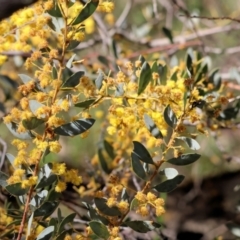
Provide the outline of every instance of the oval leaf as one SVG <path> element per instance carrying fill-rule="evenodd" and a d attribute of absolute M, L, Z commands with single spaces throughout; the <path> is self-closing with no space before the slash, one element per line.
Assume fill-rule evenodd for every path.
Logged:
<path fill-rule="evenodd" d="M 95 198 L 94 200 L 95 204 L 99 211 L 100 211 L 104 214 L 110 216 L 120 216 L 121 214 L 121 213 L 117 207 L 109 207 L 106 203 L 107 200 L 103 198 Z"/>
<path fill-rule="evenodd" d="M 177 122 L 177 119 L 175 114 L 172 110 L 169 104 L 165 109 L 164 112 L 164 118 L 167 124 L 172 128 L 174 128 Z"/>
<path fill-rule="evenodd" d="M 132 168 L 135 174 L 140 178 L 144 180 L 146 179 L 146 174 L 145 172 L 142 164 L 138 157 L 133 153 L 131 154 L 132 160 Z"/>
<path fill-rule="evenodd" d="M 86 131 L 90 128 L 91 128 L 95 121 L 95 120 L 91 118 L 86 118 L 88 119 L 80 119 L 63 125 L 54 129 L 54 132 L 57 134 L 64 136 L 74 136 L 82 133 Z"/>
<path fill-rule="evenodd" d="M 22 124 L 26 129 L 30 130 L 34 129 L 40 125 L 44 123 L 45 122 L 41 119 L 39 119 L 35 117 L 31 117 L 30 119 L 24 119 L 22 122 Z"/>
<path fill-rule="evenodd" d="M 40 108 L 46 106 L 36 100 L 30 100 L 29 103 L 29 107 L 33 114 L 36 114 L 36 111 Z M 45 118 L 45 114 L 43 114 L 42 113 L 41 118 Z"/>
<path fill-rule="evenodd" d="M 146 163 L 153 164 L 155 163 L 153 161 L 152 158 L 147 150 L 140 142 L 134 141 L 133 142 L 134 146 L 133 153 L 142 161 Z"/>
<path fill-rule="evenodd" d="M 151 117 L 146 114 L 144 114 L 144 121 L 147 128 L 150 132 L 152 135 L 153 136 L 158 139 L 163 139 L 163 135 L 162 134 L 154 122 Z"/>
<path fill-rule="evenodd" d="M 170 41 L 172 43 L 173 43 L 173 39 L 171 31 L 167 28 L 166 27 L 162 27 L 162 30 L 163 32 Z"/>
<path fill-rule="evenodd" d="M 73 106 L 77 107 L 82 108 L 87 108 L 91 106 L 96 100 L 97 99 L 87 99 L 87 100 L 80 102 L 77 103 Z"/>
<path fill-rule="evenodd" d="M 64 226 L 69 223 L 72 223 L 76 215 L 76 213 L 73 213 L 69 215 L 62 220 L 59 226 L 58 233 L 60 233 L 64 230 Z"/>
<path fill-rule="evenodd" d="M 6 124 L 7 127 L 14 136 L 20 139 L 27 140 L 32 139 L 32 135 L 31 135 L 30 131 L 22 132 L 24 133 L 19 133 L 17 132 L 18 124 L 17 124 L 13 122 Z"/>
<path fill-rule="evenodd" d="M 28 188 L 24 189 L 21 187 L 21 183 L 17 183 L 9 185 L 8 185 L 4 188 L 11 194 L 17 196 L 21 196 L 27 193 L 28 192 Z"/>
<path fill-rule="evenodd" d="M 74 25 L 78 24 L 82 22 L 92 15 L 95 11 L 98 6 L 99 2 L 99 0 L 91 0 L 87 2 L 84 7 L 81 11 L 80 13 L 75 19 L 72 24 L 73 25 Z"/>
<path fill-rule="evenodd" d="M 106 226 L 103 224 L 97 221 L 91 221 L 89 224 L 89 225 L 91 229 L 94 233 L 96 235 L 101 238 L 106 239 L 108 239 L 110 235 Z"/>
<path fill-rule="evenodd" d="M 14 169 L 17 168 L 14 166 L 14 162 L 15 158 L 12 154 L 8 153 L 7 152 L 6 156 Z"/>
<path fill-rule="evenodd" d="M 80 80 L 81 77 L 84 76 L 85 72 L 84 71 L 81 71 L 77 72 L 72 75 L 65 81 L 61 87 L 64 88 L 71 88 L 77 86 L 79 84 Z"/>
<path fill-rule="evenodd" d="M 98 74 L 98 76 L 96 80 L 95 79 L 95 84 L 98 90 L 100 90 L 102 86 L 102 83 L 104 79 L 104 73 L 100 70 Z"/>
<path fill-rule="evenodd" d="M 59 204 L 59 201 L 54 201 L 50 202 L 49 201 L 45 202 L 38 208 L 34 211 L 34 217 L 44 217 L 45 220 L 48 216 L 49 216 L 55 211 Z"/>
<path fill-rule="evenodd" d="M 166 168 L 162 170 L 158 173 L 161 175 L 167 176 L 165 177 L 168 179 L 172 179 L 178 175 L 178 171 L 176 169 L 172 168 Z"/>
<path fill-rule="evenodd" d="M 104 147 L 110 158 L 114 159 L 115 157 L 115 155 L 113 147 L 108 141 L 104 140 Z"/>
<path fill-rule="evenodd" d="M 168 162 L 175 165 L 181 166 L 190 164 L 194 162 L 199 159 L 201 155 L 194 153 L 190 153 L 188 154 L 184 154 L 176 158 L 169 159 L 167 162 Z"/>
<path fill-rule="evenodd" d="M 191 138 L 185 137 L 177 137 L 177 139 L 179 139 L 185 142 L 190 149 L 195 150 L 199 150 L 200 148 L 200 147 L 199 143 L 195 140 Z"/>
<path fill-rule="evenodd" d="M 46 228 L 37 236 L 36 240 L 50 240 L 51 238 L 51 236 L 54 231 L 54 226 L 50 226 Z"/>
<path fill-rule="evenodd" d="M 101 166 L 104 172 L 108 174 L 111 173 L 111 169 L 109 169 L 107 162 L 104 157 L 102 153 L 102 149 L 99 149 L 98 151 L 98 155 Z"/>
<path fill-rule="evenodd" d="M 18 75 L 21 79 L 24 84 L 25 84 L 33 80 L 34 79 L 24 74 L 18 74 Z"/>
<path fill-rule="evenodd" d="M 47 187 L 45 186 L 50 186 L 52 184 L 57 180 L 57 176 L 54 174 L 50 175 L 48 178 L 45 176 L 43 176 L 40 181 L 36 186 L 35 189 L 42 188 Z"/>
<path fill-rule="evenodd" d="M 153 230 L 157 228 L 160 228 L 161 226 L 160 224 L 150 221 L 141 221 L 135 220 L 137 221 L 128 221 L 123 223 L 124 226 L 128 226 L 133 229 L 133 230 L 141 233 L 145 233 Z"/>
<path fill-rule="evenodd" d="M 145 61 L 142 66 L 140 75 L 139 79 L 138 88 L 138 95 L 139 95 L 144 91 L 151 80 L 152 78 L 152 74 L 150 66 L 148 63 L 148 62 Z"/>
<path fill-rule="evenodd" d="M 159 192 L 169 192 L 173 190 L 183 181 L 184 177 L 183 175 L 179 175 L 173 178 L 174 179 L 167 180 L 153 187 L 155 189 Z"/>

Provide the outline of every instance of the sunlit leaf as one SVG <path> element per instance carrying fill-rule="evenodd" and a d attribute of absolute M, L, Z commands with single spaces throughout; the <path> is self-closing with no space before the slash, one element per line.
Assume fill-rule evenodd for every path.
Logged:
<path fill-rule="evenodd" d="M 98 0 L 91 0 L 87 2 L 84 7 L 81 11 L 80 13 L 75 19 L 72 24 L 73 25 L 74 25 L 78 24 L 82 22 L 92 15 L 95 11 L 98 6 L 99 2 Z"/>
<path fill-rule="evenodd" d="M 86 118 L 88 119 L 81 119 L 65 124 L 54 129 L 54 132 L 57 134 L 64 136 L 74 136 L 82 133 L 86 131 L 90 128 L 91 128 L 95 121 L 95 120 L 91 118 Z"/>
<path fill-rule="evenodd" d="M 76 103 L 74 106 L 76 107 L 83 108 L 87 108 L 91 106 L 96 100 L 95 98 L 93 99 L 88 99 L 84 101 Z"/>
<path fill-rule="evenodd" d="M 36 128 L 45 122 L 43 121 L 45 120 L 39 119 L 36 117 L 32 117 L 29 119 L 24 119 L 22 122 L 22 124 L 26 129 L 31 130 Z"/>
<path fill-rule="evenodd" d="M 173 190 L 183 181 L 184 177 L 183 175 L 177 175 L 177 176 L 171 179 L 165 181 L 153 187 L 155 189 L 159 192 L 169 192 Z"/>
<path fill-rule="evenodd" d="M 54 174 L 50 175 L 49 177 L 43 176 L 40 181 L 36 186 L 35 189 L 43 188 L 47 186 L 49 186 L 54 183 L 57 179 L 57 176 Z"/>
<path fill-rule="evenodd" d="M 131 228 L 135 231 L 142 233 L 146 233 L 153 230 L 157 228 L 160 228 L 161 226 L 161 225 L 155 222 L 151 221 L 141 221 L 137 220 L 135 221 L 127 221 L 122 224 L 125 226 L 127 226 Z"/>
<path fill-rule="evenodd" d="M 172 43 L 173 43 L 173 39 L 172 35 L 171 30 L 167 29 L 169 28 L 163 27 L 162 26 L 162 30 L 163 32 L 170 41 Z"/>
<path fill-rule="evenodd" d="M 116 87 L 115 96 L 118 97 L 123 95 L 124 93 L 124 83 L 118 83 Z"/>
<path fill-rule="evenodd" d="M 176 169 L 172 168 L 166 168 L 162 170 L 158 173 L 161 175 L 167 176 L 166 177 L 167 179 L 171 179 L 175 178 L 178 174 L 178 171 Z"/>
<path fill-rule="evenodd" d="M 153 136 L 158 139 L 162 139 L 163 137 L 162 133 L 161 132 L 158 128 L 154 122 L 151 117 L 146 114 L 144 114 L 144 121 L 147 128 L 150 132 L 152 135 Z"/>
<path fill-rule="evenodd" d="M 134 154 L 142 161 L 146 163 L 153 164 L 154 164 L 154 163 L 151 156 L 147 150 L 140 142 L 134 141 L 133 142 L 134 146 L 133 153 Z"/>
<path fill-rule="evenodd" d="M 106 226 L 103 224 L 97 221 L 91 221 L 89 224 L 89 225 L 91 229 L 94 233 L 95 234 L 99 237 L 107 240 L 108 239 L 110 235 Z"/>
<path fill-rule="evenodd" d="M 165 109 L 164 112 L 164 119 L 168 125 L 172 128 L 174 128 L 176 126 L 177 120 L 175 113 L 173 112 L 169 104 Z"/>
<path fill-rule="evenodd" d="M 100 69 L 98 75 L 98 76 L 95 81 L 95 84 L 98 90 L 100 90 L 102 86 L 102 83 L 104 79 L 104 74 Z"/>
<path fill-rule="evenodd" d="M 108 216 L 120 216 L 121 214 L 121 213 L 118 208 L 114 206 L 115 207 L 110 207 L 106 204 L 107 200 L 103 198 L 94 198 L 94 200 L 95 204 L 99 211 L 100 211 L 104 214 Z"/>
<path fill-rule="evenodd" d="M 50 226 L 46 228 L 37 236 L 36 240 L 50 240 L 52 238 L 52 234 L 54 231 L 54 226 Z"/>
<path fill-rule="evenodd" d="M 14 165 L 15 156 L 11 155 L 13 154 L 7 153 L 6 156 L 14 169 L 16 168 Z"/>
<path fill-rule="evenodd" d="M 66 67 L 71 68 L 72 68 L 72 63 L 74 59 L 76 56 L 76 54 L 73 54 L 71 58 L 70 58 L 66 64 Z"/>
<path fill-rule="evenodd" d="M 131 154 L 132 162 L 132 168 L 135 174 L 140 178 L 144 180 L 146 179 L 146 174 L 144 170 L 143 166 L 139 158 L 133 153 Z"/>
<path fill-rule="evenodd" d="M 194 153 L 190 153 L 188 154 L 184 154 L 178 157 L 170 159 L 166 162 L 168 162 L 172 164 L 181 166 L 190 164 L 198 160 L 201 156 L 201 155 Z"/>
<path fill-rule="evenodd" d="M 33 114 L 36 114 L 38 109 L 44 107 L 45 107 L 45 105 L 41 103 L 36 100 L 29 100 L 29 107 Z M 45 114 L 41 114 L 41 118 L 45 118 L 46 116 Z"/>
<path fill-rule="evenodd" d="M 129 202 L 129 196 L 127 192 L 127 189 L 125 188 L 123 188 L 121 195 L 121 200 Z"/>
<path fill-rule="evenodd" d="M 200 146 L 198 142 L 194 139 L 188 137 L 184 137 L 185 136 L 181 137 L 177 137 L 177 139 L 179 139 L 185 142 L 190 149 L 195 150 L 199 150 L 200 148 Z"/>
<path fill-rule="evenodd" d="M 13 122 L 6 124 L 7 127 L 14 136 L 20 139 L 27 140 L 32 139 L 33 137 L 33 136 L 30 131 L 23 132 L 19 133 L 17 132 L 18 124 L 17 124 Z"/>
<path fill-rule="evenodd" d="M 24 74 L 18 74 L 24 84 L 25 84 L 33 80 L 33 78 L 28 76 Z"/>
<path fill-rule="evenodd" d="M 53 65 L 52 68 L 52 77 L 53 79 L 57 79 L 58 75 L 57 69 L 55 65 Z"/>
<path fill-rule="evenodd" d="M 84 71 L 81 71 L 77 72 L 72 75 L 65 81 L 61 87 L 64 88 L 71 88 L 77 86 L 79 84 L 80 80 L 81 77 L 84 76 L 85 72 Z"/>
<path fill-rule="evenodd" d="M 0 171 L 0 187 L 1 185 L 4 189 L 8 184 L 6 180 L 9 178 L 5 173 L 4 173 Z"/>
<path fill-rule="evenodd" d="M 227 227 L 231 232 L 234 236 L 240 237 L 240 225 L 230 222 L 226 224 Z"/>
<path fill-rule="evenodd" d="M 138 86 L 138 95 L 140 95 L 143 91 L 144 93 L 144 91 L 151 80 L 152 78 L 152 74 L 150 66 L 148 63 L 148 62 L 145 61 L 142 66 L 139 79 Z"/>

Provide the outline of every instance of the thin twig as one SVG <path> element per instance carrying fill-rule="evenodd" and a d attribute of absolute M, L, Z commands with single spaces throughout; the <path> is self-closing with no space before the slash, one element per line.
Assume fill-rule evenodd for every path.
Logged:
<path fill-rule="evenodd" d="M 115 25 L 116 28 L 120 28 L 126 19 L 131 9 L 133 4 L 133 0 L 128 0 L 126 4 L 124 9 L 119 17 L 116 22 Z"/>
<path fill-rule="evenodd" d="M 234 21 L 240 23 L 240 19 L 238 19 L 230 17 L 225 16 L 221 17 L 213 17 L 201 16 L 191 15 L 188 17 L 193 18 L 203 19 L 212 20 L 227 20 Z M 185 15 L 181 15 L 179 16 L 183 16 Z"/>

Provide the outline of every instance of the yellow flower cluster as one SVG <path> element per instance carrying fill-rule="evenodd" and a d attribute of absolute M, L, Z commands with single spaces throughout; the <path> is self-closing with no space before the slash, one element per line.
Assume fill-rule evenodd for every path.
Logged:
<path fill-rule="evenodd" d="M 164 200 L 161 198 L 157 198 L 156 195 L 150 192 L 149 191 L 146 195 L 142 192 L 137 192 L 136 196 L 135 194 L 135 199 L 137 199 L 139 203 L 138 207 L 136 211 L 138 213 L 142 215 L 143 216 L 147 216 L 149 215 L 149 211 L 148 207 L 152 207 L 155 208 L 156 212 L 156 216 L 160 216 L 164 214 L 165 213 L 164 204 Z"/>

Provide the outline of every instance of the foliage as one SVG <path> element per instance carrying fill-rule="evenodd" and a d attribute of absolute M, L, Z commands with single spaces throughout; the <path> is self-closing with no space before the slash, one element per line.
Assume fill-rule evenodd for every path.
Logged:
<path fill-rule="evenodd" d="M 20 11 L 1 23 L 0 30 L 4 27 L 9 34 L 1 34 L 1 50 L 20 49 L 27 52 L 31 51 L 31 55 L 26 59 L 25 64 L 28 74 L 18 74 L 23 84 L 18 88 L 20 95 L 20 105 L 12 108 L 9 114 L 3 120 L 10 131 L 16 138 L 12 143 L 17 149 L 16 156 L 7 154 L 11 168 L 8 174 L 0 171 L 0 185 L 16 199 L 17 204 L 7 203 L 5 209 L 0 209 L 4 217 L 0 222 L 6 229 L 0 233 L 0 239 L 38 239 L 121 239 L 121 233 L 126 227 L 141 233 L 157 230 L 161 227 L 157 219 L 165 213 L 164 202 L 161 193 L 169 192 L 175 189 L 185 178 L 174 168 L 169 168 L 169 164 L 183 166 L 194 163 L 202 156 L 196 152 L 200 147 L 195 137 L 199 134 L 208 135 L 208 129 L 235 118 L 239 111 L 239 102 L 235 102 L 231 107 L 223 108 L 229 101 L 222 93 L 221 79 L 217 74 L 217 70 L 209 71 L 206 59 L 201 57 L 198 52 L 188 51 L 185 60 L 173 68 L 163 61 L 150 59 L 141 56 L 135 61 L 124 60 L 120 65 L 118 59 L 114 59 L 117 70 L 106 72 L 105 68 L 95 71 L 93 75 L 79 67 L 84 61 L 77 56 L 77 46 L 84 40 L 92 14 L 96 11 L 110 12 L 114 6 L 113 2 L 107 1 L 90 0 L 83 4 L 78 1 L 47 1 L 37 2 L 33 7 Z M 91 163 L 97 158 L 101 171 L 101 176 L 105 181 L 102 187 L 88 190 L 83 186 L 90 183 L 92 175 L 83 181 L 82 173 L 75 169 L 68 168 L 65 163 L 61 163 L 56 160 L 47 160 L 48 155 L 52 153 L 58 154 L 62 147 L 60 141 L 61 137 L 73 137 L 80 134 L 83 139 L 94 129 L 98 120 L 91 117 L 90 110 L 99 108 L 107 102 L 109 106 L 102 126 L 103 132 L 97 153 Z M 74 225 L 79 219 L 74 212 L 63 217 L 60 205 L 61 197 L 70 184 L 75 189 L 83 207 L 87 210 L 88 214 L 79 220 L 82 225 L 79 229 Z M 169 29 L 163 28 L 164 32 L 173 43 L 173 38 Z M 18 39 L 11 30 L 15 25 L 19 28 Z M 3 65 L 6 56 L 1 56 L 0 61 Z M 138 215 L 136 220 L 132 216 L 133 211 Z M 100 59 L 108 66 L 103 55 Z M 97 176 L 93 181 L 97 183 Z M 89 196 L 84 200 L 83 196 Z"/>

